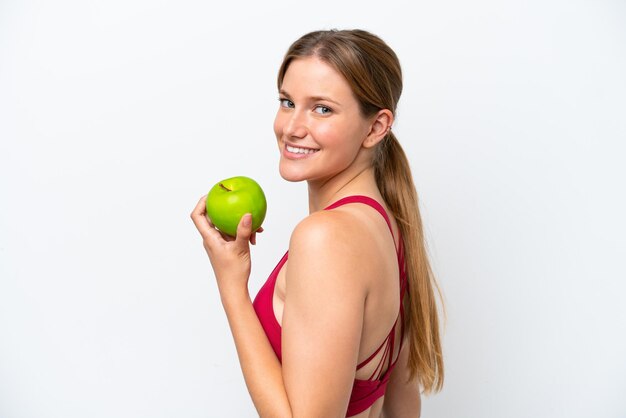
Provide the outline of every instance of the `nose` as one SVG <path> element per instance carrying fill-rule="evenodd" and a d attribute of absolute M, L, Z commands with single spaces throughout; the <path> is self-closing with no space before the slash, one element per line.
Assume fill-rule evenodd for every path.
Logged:
<path fill-rule="evenodd" d="M 295 109 L 290 112 L 289 113 L 285 121 L 283 128 L 283 132 L 287 137 L 295 139 L 300 139 L 306 136 L 308 131 L 306 121 L 305 115 L 299 110 Z"/>

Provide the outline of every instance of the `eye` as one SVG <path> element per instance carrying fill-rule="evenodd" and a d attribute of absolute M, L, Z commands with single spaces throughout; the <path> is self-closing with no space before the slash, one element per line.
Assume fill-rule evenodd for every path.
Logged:
<path fill-rule="evenodd" d="M 314 111 L 319 114 L 325 115 L 330 113 L 333 111 L 329 107 L 321 105 L 317 105 L 319 106 L 316 106 Z"/>
<path fill-rule="evenodd" d="M 291 108 L 295 107 L 294 103 L 291 101 L 287 99 L 283 98 L 279 98 L 280 107 Z"/>

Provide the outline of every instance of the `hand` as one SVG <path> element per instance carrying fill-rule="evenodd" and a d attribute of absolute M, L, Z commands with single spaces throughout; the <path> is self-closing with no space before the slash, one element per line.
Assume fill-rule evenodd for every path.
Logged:
<path fill-rule="evenodd" d="M 206 212 L 206 196 L 203 196 L 191 213 L 191 218 L 202 237 L 204 247 L 208 255 L 216 277 L 221 296 L 228 297 L 234 292 L 247 292 L 247 285 L 251 269 L 250 244 L 256 245 L 256 233 L 264 231 L 261 227 L 255 232 L 251 231 L 252 218 L 250 214 L 246 214 L 241 218 L 237 230 L 237 237 L 232 237 L 218 231 L 207 217 Z"/>

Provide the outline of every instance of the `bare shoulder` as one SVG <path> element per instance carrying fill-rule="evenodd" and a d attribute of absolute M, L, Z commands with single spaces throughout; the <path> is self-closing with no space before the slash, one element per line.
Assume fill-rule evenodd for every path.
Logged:
<path fill-rule="evenodd" d="M 305 246 L 310 249 L 321 250 L 329 246 L 345 244 L 355 244 L 354 236 L 359 232 L 359 225 L 350 214 L 340 210 L 335 210 L 331 211 L 319 211 L 308 216 L 297 225 L 292 234 L 290 243 L 290 247 Z"/>
<path fill-rule="evenodd" d="M 354 280 L 359 280 L 364 287 L 368 274 L 367 265 L 364 261 L 370 252 L 368 248 L 371 244 L 368 240 L 360 239 L 363 235 L 364 221 L 357 219 L 349 211 L 339 210 L 317 212 L 308 216 L 297 225 L 292 234 L 289 245 L 290 269 L 295 269 L 295 263 L 309 271 L 331 273 L 325 277 L 340 277 L 355 284 Z"/>
<path fill-rule="evenodd" d="M 368 218 L 363 216 L 360 208 L 345 208 L 341 207 L 330 211 L 319 211 L 308 216 L 297 225 L 292 234 L 289 245 L 290 261 L 294 253 L 303 253 L 311 257 L 329 257 L 335 263 L 353 263 L 363 264 L 371 255 L 375 255 L 378 248 L 376 242 L 377 238 L 376 233 L 368 223 Z"/>

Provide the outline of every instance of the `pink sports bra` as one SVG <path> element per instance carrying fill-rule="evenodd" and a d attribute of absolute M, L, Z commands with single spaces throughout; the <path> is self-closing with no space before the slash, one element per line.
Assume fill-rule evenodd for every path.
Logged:
<path fill-rule="evenodd" d="M 400 318 L 401 336 L 404 331 L 404 315 L 402 302 L 407 285 L 402 238 L 400 239 L 397 253 L 400 275 L 400 313 L 390 332 L 377 350 L 357 366 L 357 371 L 367 364 L 383 349 L 383 355 L 373 374 L 367 380 L 355 379 L 352 390 L 347 411 L 346 417 L 351 417 L 367 409 L 378 399 L 384 395 L 392 371 L 397 361 L 392 361 L 394 351 L 396 326 Z M 278 274 L 288 258 L 287 251 L 272 272 L 265 283 L 259 291 L 253 303 L 255 311 L 272 347 L 279 360 L 282 360 L 281 341 L 281 327 L 276 318 L 273 308 L 273 295 Z M 383 207 L 375 200 L 367 196 L 355 195 L 343 198 L 332 204 L 323 210 L 329 210 L 345 204 L 354 203 L 362 203 L 368 205 L 378 211 L 384 218 L 387 223 L 393 238 L 393 231 L 387 214 Z M 385 362 L 388 366 L 383 374 Z"/>

